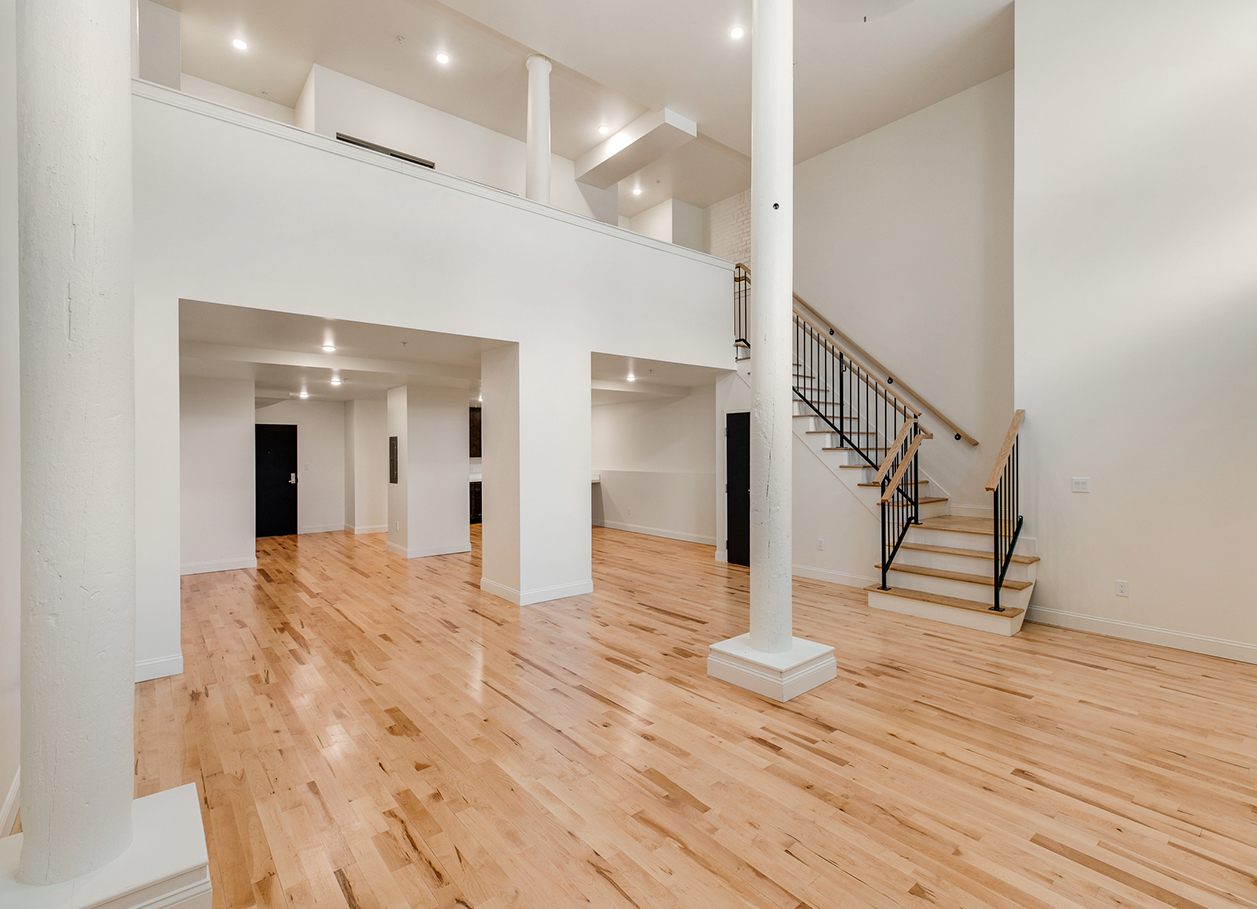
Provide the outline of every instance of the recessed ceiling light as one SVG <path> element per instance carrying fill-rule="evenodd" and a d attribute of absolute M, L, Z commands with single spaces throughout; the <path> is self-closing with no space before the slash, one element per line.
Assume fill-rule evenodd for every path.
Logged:
<path fill-rule="evenodd" d="M 328 353 L 335 352 L 336 348 L 333 344 L 325 344 L 321 347 L 323 351 Z"/>
<path fill-rule="evenodd" d="M 308 392 L 303 390 L 299 393 L 299 397 L 303 399 L 308 398 L 309 396 Z"/>
<path fill-rule="evenodd" d="M 627 381 L 632 382 L 636 381 L 635 380 L 635 376 L 631 373 L 627 375 Z"/>
<path fill-rule="evenodd" d="M 730 32 L 730 37 L 735 40 L 741 39 L 744 36 L 745 32 L 744 28 L 740 26 L 734 26 Z"/>
<path fill-rule="evenodd" d="M 441 52 L 436 55 L 436 60 L 439 64 L 444 65 L 448 64 L 450 62 L 450 58 L 448 54 Z"/>
<path fill-rule="evenodd" d="M 243 38 L 234 38 L 231 44 L 238 50 L 243 51 L 248 49 L 248 44 Z"/>
<path fill-rule="evenodd" d="M 339 377 L 334 377 L 330 380 L 332 385 L 341 385 L 343 380 Z"/>
<path fill-rule="evenodd" d="M 635 187 L 632 191 L 633 196 L 634 195 L 641 195 L 643 190 L 639 187 Z"/>
<path fill-rule="evenodd" d="M 478 402 L 481 403 L 483 402 L 483 395 L 479 395 L 481 396 L 478 396 Z"/>
<path fill-rule="evenodd" d="M 610 131 L 609 126 L 605 125 L 599 126 L 599 133 L 603 135 L 607 135 Z"/>

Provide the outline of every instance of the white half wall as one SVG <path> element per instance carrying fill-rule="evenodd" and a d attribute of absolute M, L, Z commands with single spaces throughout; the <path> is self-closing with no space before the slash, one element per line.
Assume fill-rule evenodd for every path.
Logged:
<path fill-rule="evenodd" d="M 252 380 L 203 378 L 182 376 L 180 386 L 181 573 L 185 575 L 256 567 L 254 384 Z"/>
<path fill-rule="evenodd" d="M 345 476 L 345 405 L 340 402 L 306 400 L 287 401 L 254 410 L 254 422 L 261 424 L 298 425 L 298 534 L 338 531 L 344 530 Z"/>
<path fill-rule="evenodd" d="M 1041 558 L 1030 618 L 1257 663 L 1257 609 L 1251 572 L 1257 489 L 1249 479 L 1257 443 L 1257 370 L 1257 117 L 1257 74 L 1253 52 L 1257 7 L 1244 0 L 1206 0 L 1190 8 L 1165 0 L 1089 3 L 1085 0 L 1020 0 L 1017 5 L 1015 289 L 1017 405 L 1027 411 L 1021 452 L 1022 505 Z M 1091 493 L 1073 494 L 1072 477 L 1089 477 Z M 1116 597 L 1116 580 L 1129 582 L 1129 597 Z"/>
<path fill-rule="evenodd" d="M 17 805 L 17 784 L 20 755 L 20 629 L 21 599 L 20 568 L 21 502 L 19 323 L 18 298 L 16 51 L 15 0 L 0 0 L 0 837 L 10 833 Z"/>
<path fill-rule="evenodd" d="M 592 409 L 592 464 L 601 481 L 592 487 L 592 523 L 596 525 L 712 545 L 716 545 L 715 456 L 711 443 L 716 421 L 716 386 L 695 387 L 686 397 L 595 405 Z"/>
<path fill-rule="evenodd" d="M 526 143 L 316 64 L 313 66 L 297 108 L 297 126 L 334 138 L 338 132 L 435 162 L 437 171 L 460 176 L 523 196 L 526 167 Z M 576 182 L 573 161 L 553 154 L 551 164 L 551 203 L 555 207 L 613 224 L 618 218 L 618 188 L 614 185 L 604 190 Z"/>
<path fill-rule="evenodd" d="M 1011 71 L 797 165 L 795 172 L 795 291 L 814 308 L 981 443 L 976 447 L 954 439 L 951 431 L 926 410 L 921 419 L 935 437 L 922 448 L 922 469 L 951 500 L 953 513 L 990 514 L 991 501 L 983 487 L 1013 414 L 1012 293 L 1013 133 L 1013 75 Z"/>
<path fill-rule="evenodd" d="M 359 399 L 345 403 L 345 530 L 354 533 L 380 533 L 388 530 L 388 425 L 386 401 Z"/>
<path fill-rule="evenodd" d="M 470 551 L 469 489 L 467 447 L 469 415 L 466 389 L 423 386 L 402 386 L 388 391 L 388 436 L 398 436 L 398 483 L 388 485 L 389 551 L 407 559 Z"/>

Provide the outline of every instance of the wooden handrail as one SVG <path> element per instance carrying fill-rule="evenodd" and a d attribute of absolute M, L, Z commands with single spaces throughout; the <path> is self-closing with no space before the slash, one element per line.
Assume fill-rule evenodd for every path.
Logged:
<path fill-rule="evenodd" d="M 911 465 L 913 455 L 927 437 L 923 434 L 916 437 L 903 457 L 900 464 L 880 500 L 882 504 L 888 503 L 898 488 L 903 477 Z"/>
<path fill-rule="evenodd" d="M 860 360 L 892 379 L 894 374 L 842 332 L 830 323 L 795 292 L 793 298 L 795 302 L 803 307 L 817 319 L 834 336 L 840 338 L 850 349 L 843 352 Z M 895 383 L 907 394 L 916 400 L 970 445 L 977 446 L 978 441 L 960 428 L 923 397 L 900 379 Z M 751 270 L 744 263 L 737 263 L 736 267 L 742 267 L 750 278 Z"/>
<path fill-rule="evenodd" d="M 889 446 L 887 454 L 874 478 L 874 482 L 879 485 L 891 468 L 896 455 L 912 426 L 917 424 L 917 420 L 913 418 L 908 420 L 902 428 L 893 443 Z M 933 435 L 921 428 L 920 433 L 925 439 L 932 439 Z"/>
<path fill-rule="evenodd" d="M 1025 415 L 1024 409 L 1015 411 L 1012 421 L 985 487 L 987 491 L 994 492 L 998 486 L 1004 468 L 1011 454 L 1013 446 L 1016 440 Z"/>

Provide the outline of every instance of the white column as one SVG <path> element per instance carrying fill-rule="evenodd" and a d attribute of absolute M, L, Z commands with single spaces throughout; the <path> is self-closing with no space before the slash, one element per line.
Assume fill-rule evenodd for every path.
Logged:
<path fill-rule="evenodd" d="M 131 153 L 131 28 L 129 0 L 18 0 L 19 214 L 22 428 L 22 850 L 19 875 L 23 883 L 40 885 L 66 880 L 102 866 L 125 851 L 132 840 L 134 648 L 135 636 L 134 421 Z"/>
<path fill-rule="evenodd" d="M 793 263 L 793 0 L 756 0 L 753 15 L 752 129 L 752 235 L 757 256 L 750 341 L 752 349 L 750 587 L 750 633 L 710 646 L 709 674 L 783 701 L 837 676 L 833 648 L 792 637 L 792 576 L 793 338 L 792 305 Z"/>
<path fill-rule="evenodd" d="M 528 84 L 526 198 L 548 204 L 550 203 L 551 169 L 551 146 L 549 74 L 552 68 L 551 61 L 542 55 L 530 55 L 526 62 L 529 75 Z"/>

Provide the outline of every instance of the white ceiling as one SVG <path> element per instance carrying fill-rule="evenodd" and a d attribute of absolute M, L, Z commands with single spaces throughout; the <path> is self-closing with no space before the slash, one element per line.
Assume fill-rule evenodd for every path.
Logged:
<path fill-rule="evenodd" d="M 637 0 L 632 4 L 561 0 L 353 0 L 159 0 L 182 13 L 183 71 L 291 107 L 314 62 L 522 140 L 525 134 L 526 55 L 537 51 L 552 58 L 552 140 L 555 153 L 574 159 L 601 141 L 600 124 L 617 130 L 644 112 L 668 107 L 699 123 L 700 140 L 628 178 L 645 189 L 641 197 L 630 196 L 622 183 L 621 212 L 628 217 L 670 196 L 703 207 L 749 186 L 750 118 L 750 39 L 731 40 L 730 27 L 750 24 L 750 0 Z M 1004 72 L 1013 67 L 1013 5 L 1011 0 L 796 0 L 796 160 L 804 160 Z M 247 52 L 234 51 L 229 41 L 239 34 L 251 44 Z M 448 68 L 434 62 L 438 50 L 451 56 Z"/>

